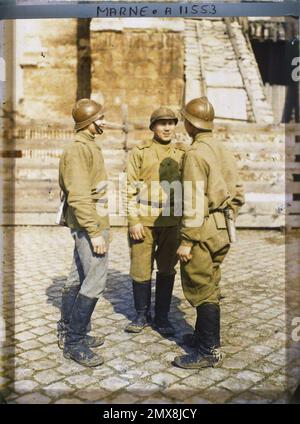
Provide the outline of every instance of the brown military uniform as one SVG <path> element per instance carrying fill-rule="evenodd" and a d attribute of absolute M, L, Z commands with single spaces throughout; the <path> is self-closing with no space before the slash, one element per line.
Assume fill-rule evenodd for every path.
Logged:
<path fill-rule="evenodd" d="M 61 157 L 59 167 L 59 183 L 61 188 L 67 197 L 67 207 L 65 215 L 66 224 L 70 228 L 78 230 L 83 229 L 87 232 L 90 237 L 95 237 L 102 234 L 103 230 L 108 229 L 109 225 L 107 194 L 107 176 L 104 164 L 102 152 L 100 148 L 95 142 L 95 138 L 87 129 L 76 133 L 75 141 L 66 148 Z"/>
<path fill-rule="evenodd" d="M 95 134 L 102 134 L 103 118 L 103 105 L 89 99 L 80 99 L 75 104 L 72 111 L 76 132 L 75 141 L 69 144 L 62 154 L 59 165 L 59 184 L 65 195 L 67 204 L 66 212 L 64 217 L 67 225 L 71 228 L 71 232 L 74 242 L 73 260 L 70 272 L 62 293 L 61 306 L 61 318 L 58 322 L 58 346 L 64 349 L 64 357 L 75 361 L 84 366 L 93 367 L 101 365 L 105 360 L 90 349 L 102 345 L 104 341 L 100 338 L 87 335 L 89 324 L 96 305 L 105 288 L 107 277 L 108 255 L 109 223 L 106 192 L 107 180 L 101 149 L 96 145 Z M 107 253 L 103 254 L 103 240 L 98 236 L 103 236 Z"/>
<path fill-rule="evenodd" d="M 146 235 L 145 239 L 141 241 L 130 240 L 131 256 L 131 263 L 130 274 L 133 279 L 138 282 L 149 280 L 152 274 L 154 259 L 156 259 L 159 272 L 166 275 L 175 274 L 176 252 L 178 245 L 178 227 L 181 217 L 181 211 L 177 210 L 174 201 L 174 189 L 167 190 L 164 186 L 163 181 L 180 185 L 183 156 L 187 147 L 181 143 L 171 143 L 163 144 L 153 139 L 141 143 L 134 147 L 129 155 L 126 172 L 127 172 L 127 179 L 126 205 L 129 227 L 141 222 L 144 227 Z M 155 252 L 155 245 L 159 246 Z"/>
<path fill-rule="evenodd" d="M 182 284 L 185 296 L 192 306 L 196 307 L 204 303 L 210 303 L 219 304 L 220 294 L 219 284 L 221 277 L 220 267 L 230 247 L 229 237 L 226 228 L 224 213 L 216 210 L 223 209 L 228 206 L 233 209 L 235 216 L 244 202 L 243 188 L 239 179 L 235 160 L 232 154 L 221 144 L 213 139 L 212 133 L 202 133 L 196 135 L 195 139 L 185 155 L 183 170 L 183 182 L 190 181 L 202 181 L 204 192 L 204 210 L 200 225 L 194 226 L 193 219 L 199 220 L 199 216 L 186 216 L 184 211 L 181 232 L 182 244 L 192 246 L 192 257 L 189 262 L 181 264 Z M 193 184 L 192 196 L 195 196 Z M 193 198 L 187 200 L 194 202 Z"/>

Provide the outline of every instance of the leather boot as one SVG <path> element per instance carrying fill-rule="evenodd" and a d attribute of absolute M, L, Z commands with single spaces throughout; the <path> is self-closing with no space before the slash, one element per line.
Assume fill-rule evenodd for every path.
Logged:
<path fill-rule="evenodd" d="M 61 313 L 61 318 L 57 324 L 57 333 L 58 347 L 63 350 L 64 344 L 67 326 L 69 323 L 72 311 L 75 301 L 80 289 L 80 285 L 76 285 L 78 286 L 65 287 L 62 292 Z M 97 347 L 103 345 L 104 341 L 101 337 L 86 335 L 85 340 L 86 345 L 90 347 Z M 87 327 L 87 332 L 89 332 L 91 327 L 90 321 Z"/>
<path fill-rule="evenodd" d="M 187 355 L 179 356 L 174 359 L 174 364 L 182 368 L 199 369 L 209 367 L 220 367 L 225 357 L 225 356 L 220 349 L 220 311 L 219 306 L 211 303 L 206 303 L 197 307 L 197 320 L 199 324 L 198 341 L 197 352 Z"/>
<path fill-rule="evenodd" d="M 155 300 L 155 315 L 153 328 L 161 334 L 170 336 L 175 334 L 174 328 L 168 319 L 168 315 L 170 308 L 171 301 L 175 278 L 175 274 L 166 276 L 157 273 L 156 279 Z"/>
<path fill-rule="evenodd" d="M 137 282 L 133 280 L 132 282 L 133 292 L 134 304 L 136 311 L 136 315 L 132 322 L 125 327 L 126 332 L 134 333 L 138 333 L 142 331 L 144 327 L 148 326 L 149 322 L 151 319 L 150 309 L 151 303 L 151 280 L 143 282 Z"/>
<path fill-rule="evenodd" d="M 190 348 L 197 348 L 199 347 L 200 339 L 199 328 L 199 324 L 198 313 L 197 315 L 197 320 L 196 318 L 195 328 L 193 333 L 188 333 L 183 335 L 183 339 L 182 341 L 183 345 L 184 345 Z"/>
<path fill-rule="evenodd" d="M 69 322 L 73 307 L 78 293 L 80 289 L 80 285 L 76 285 L 78 286 L 64 287 L 62 292 L 61 309 L 61 319 L 57 323 L 57 337 L 58 347 L 63 350 L 66 332 L 66 328 Z"/>
<path fill-rule="evenodd" d="M 90 320 L 98 299 L 96 298 L 90 298 L 79 293 L 74 304 L 69 324 L 68 323 L 64 348 L 64 357 L 68 359 L 72 359 L 82 365 L 89 367 L 94 367 L 102 364 L 104 361 L 102 357 L 96 354 L 85 344 L 85 340 L 88 324 Z"/>
<path fill-rule="evenodd" d="M 182 343 L 186 346 L 192 348 L 199 348 L 200 340 L 200 325 L 199 318 L 201 315 L 197 314 L 196 322 L 195 325 L 195 329 L 193 333 L 184 334 L 183 337 Z M 221 307 L 217 306 L 217 312 L 216 312 L 218 316 L 217 318 L 218 326 L 217 331 L 219 335 L 220 331 L 220 308 Z M 216 346 L 219 347 L 221 346 Z"/>

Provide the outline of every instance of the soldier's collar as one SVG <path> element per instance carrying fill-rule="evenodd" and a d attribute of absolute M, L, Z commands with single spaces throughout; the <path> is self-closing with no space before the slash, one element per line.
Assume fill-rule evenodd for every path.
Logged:
<path fill-rule="evenodd" d="M 81 130 L 83 131 L 78 131 L 76 134 L 76 141 L 80 141 L 85 143 L 88 142 L 95 142 L 95 135 L 91 134 L 89 130 Z"/>
<path fill-rule="evenodd" d="M 159 139 L 156 139 L 154 136 L 153 139 L 152 139 L 154 143 L 159 144 L 163 146 L 167 146 L 171 145 L 172 141 L 173 140 L 167 141 L 169 142 L 164 142 Z"/>
<path fill-rule="evenodd" d="M 192 143 L 192 144 L 196 142 L 207 142 L 212 141 L 212 132 L 204 132 L 202 133 L 198 133 L 195 137 Z"/>

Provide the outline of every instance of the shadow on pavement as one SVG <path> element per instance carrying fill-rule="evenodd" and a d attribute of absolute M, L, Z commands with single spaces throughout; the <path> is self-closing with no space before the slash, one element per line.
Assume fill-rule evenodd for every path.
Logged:
<path fill-rule="evenodd" d="M 300 404 L 300 384 L 299 384 L 289 401 L 290 404 Z"/>
<path fill-rule="evenodd" d="M 48 287 L 46 291 L 47 299 L 47 303 L 52 305 L 59 309 L 60 312 L 61 306 L 61 298 L 62 290 L 67 279 L 67 276 L 57 276 L 52 278 L 52 285 Z"/>
<path fill-rule="evenodd" d="M 113 307 L 115 313 L 121 314 L 129 321 L 133 319 L 135 315 L 132 292 L 132 287 L 130 277 L 126 274 L 120 272 L 113 269 L 109 269 L 108 274 L 108 278 L 106 288 L 103 294 L 103 298 L 110 302 Z M 173 294 L 170 315 L 169 313 L 169 318 L 175 329 L 175 336 L 160 336 L 163 338 L 174 341 L 189 353 L 193 350 L 183 345 L 182 344 L 182 335 L 188 333 L 193 333 L 193 328 L 190 324 L 186 322 L 185 314 L 181 307 L 182 300 Z M 52 278 L 52 285 L 48 287 L 46 291 L 47 297 L 47 303 L 51 304 L 60 310 L 61 306 L 61 293 L 65 283 L 67 276 L 56 276 Z M 154 315 L 153 311 L 154 307 L 155 287 L 155 280 L 152 280 L 152 318 Z M 58 320 L 60 315 L 58 314 Z M 124 325 L 123 323 L 119 325 Z"/>
<path fill-rule="evenodd" d="M 112 305 L 116 314 L 121 314 L 130 321 L 134 318 L 135 314 L 132 291 L 132 285 L 130 277 L 126 274 L 121 273 L 115 270 L 109 270 L 107 286 L 103 297 L 108 300 Z M 193 327 L 186 321 L 184 312 L 181 307 L 182 300 L 173 294 L 172 299 L 171 310 L 169 316 L 169 318 L 174 327 L 176 332 L 174 336 L 160 336 L 163 338 L 174 341 L 188 352 L 192 351 L 181 344 L 183 334 L 189 333 L 193 333 Z M 155 279 L 152 279 L 152 300 L 151 315 L 154 316 L 155 283 Z"/>

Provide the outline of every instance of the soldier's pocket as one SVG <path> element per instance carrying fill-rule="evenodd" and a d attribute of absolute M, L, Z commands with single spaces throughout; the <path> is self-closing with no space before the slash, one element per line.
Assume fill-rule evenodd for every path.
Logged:
<path fill-rule="evenodd" d="M 230 243 L 228 234 L 227 229 L 222 229 L 218 231 L 218 232 L 215 236 L 206 241 L 208 247 L 212 254 L 214 254 L 222 250 L 229 250 L 230 246 Z"/>

